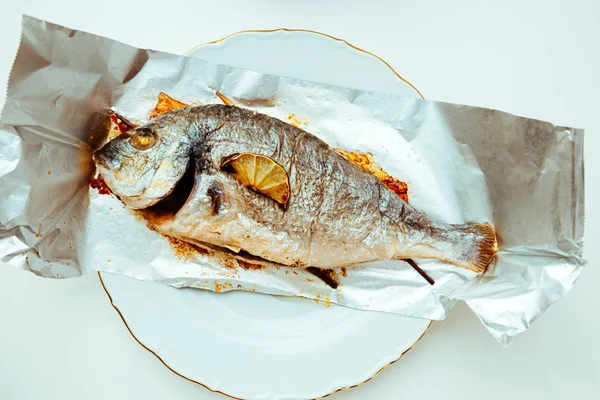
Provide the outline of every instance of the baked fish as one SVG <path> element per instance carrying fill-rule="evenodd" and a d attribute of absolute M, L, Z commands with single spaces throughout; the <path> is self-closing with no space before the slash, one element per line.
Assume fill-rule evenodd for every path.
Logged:
<path fill-rule="evenodd" d="M 194 244 L 228 249 L 239 254 L 249 254 L 272 263 L 300 267 L 332 268 L 378 260 L 421 258 L 437 259 L 477 272 L 483 272 L 494 256 L 497 248 L 495 231 L 489 223 L 444 224 L 418 211 L 390 190 L 376 178 L 351 162 L 312 134 L 272 117 L 245 109 L 227 105 L 207 105 L 177 109 L 158 116 L 146 124 L 119 135 L 93 154 L 94 162 L 107 185 L 128 207 L 143 210 L 156 230 L 163 234 Z"/>

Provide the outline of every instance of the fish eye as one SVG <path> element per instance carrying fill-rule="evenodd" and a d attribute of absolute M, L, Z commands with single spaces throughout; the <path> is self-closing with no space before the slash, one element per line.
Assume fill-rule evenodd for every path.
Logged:
<path fill-rule="evenodd" d="M 147 150 L 153 147 L 156 142 L 156 138 L 152 131 L 148 129 L 142 129 L 137 131 L 131 136 L 130 140 L 130 144 L 135 148 L 139 150 Z"/>

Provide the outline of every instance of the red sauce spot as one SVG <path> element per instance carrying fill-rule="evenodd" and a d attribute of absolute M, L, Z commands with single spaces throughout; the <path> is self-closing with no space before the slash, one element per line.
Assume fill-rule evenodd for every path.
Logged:
<path fill-rule="evenodd" d="M 106 184 L 101 175 L 98 175 L 98 176 L 91 179 L 90 182 L 90 187 L 91 187 L 98 190 L 99 194 L 111 194 L 111 192 L 109 188 Z"/>
<path fill-rule="evenodd" d="M 111 121 L 117 126 L 118 130 L 122 133 L 124 133 L 130 130 L 132 128 L 125 123 L 119 118 L 115 115 L 113 113 L 110 117 Z"/>
<path fill-rule="evenodd" d="M 258 270 L 263 268 L 263 266 L 256 264 L 246 262 L 242 260 L 238 259 L 237 261 L 240 266 L 245 269 L 251 269 Z"/>
<path fill-rule="evenodd" d="M 382 179 L 382 183 L 386 185 L 390 189 L 403 199 L 406 202 L 408 202 L 408 185 L 404 182 L 390 176 Z"/>
<path fill-rule="evenodd" d="M 335 147 L 334 150 L 362 169 L 379 179 L 382 183 L 405 201 L 408 202 L 408 185 L 404 182 L 388 174 L 375 162 L 372 153 L 363 153 L 359 151 L 349 152 Z"/>

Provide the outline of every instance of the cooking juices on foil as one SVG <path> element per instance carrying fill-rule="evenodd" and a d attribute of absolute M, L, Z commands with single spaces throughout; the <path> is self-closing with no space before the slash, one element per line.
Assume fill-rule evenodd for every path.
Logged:
<path fill-rule="evenodd" d="M 583 131 L 492 110 L 402 97 L 304 81 L 230 67 L 161 52 L 139 49 L 102 37 L 25 17 L 20 47 L 10 77 L 0 130 L 0 262 L 50 278 L 76 277 L 97 270 L 175 286 L 202 288 L 217 291 L 242 290 L 323 300 L 344 306 L 438 320 L 444 318 L 458 300 L 464 300 L 495 338 L 506 345 L 572 287 L 584 265 L 582 246 L 584 211 L 583 164 Z M 353 266 L 332 266 L 336 283 L 326 274 L 317 280 L 310 268 L 285 268 L 242 251 L 234 255 L 211 243 L 191 244 L 162 236 L 155 229 L 162 224 L 151 224 L 112 196 L 103 195 L 109 188 L 93 173 L 92 152 L 106 137 L 107 109 L 119 114 L 110 116 L 116 127 L 108 138 L 165 117 L 164 110 L 196 105 L 197 112 L 228 101 L 260 113 L 265 121 L 275 119 L 298 125 L 362 168 L 360 180 L 382 188 L 394 204 L 404 204 L 410 187 L 410 205 L 446 226 L 488 220 L 498 233 L 498 253 L 483 275 L 436 260 L 416 259 L 412 269 L 401 260 L 381 260 Z M 271 202 L 267 209 L 274 213 L 290 210 L 297 194 L 288 168 L 290 198 L 286 205 L 285 184 L 269 193 L 269 184 L 281 184 L 285 177 L 280 173 L 267 185 L 254 174 L 286 168 L 286 163 L 256 149 L 227 152 L 241 154 L 233 163 L 213 160 L 230 185 L 249 185 L 258 202 Z M 225 203 L 216 190 L 206 192 L 207 212 L 219 211 Z M 153 147 L 154 131 L 139 132 L 133 142 L 139 148 Z M 416 271 L 420 266 L 436 283 L 430 286 Z M 155 114 L 150 114 L 161 91 L 171 96 L 162 96 Z M 244 246 L 220 239 L 235 250 Z M 157 185 L 155 193 L 164 194 L 169 190 Z M 184 181 L 195 183 L 191 172 Z M 140 208 L 148 199 L 138 198 Z M 154 210 L 156 218 L 161 218 L 161 210 Z"/>

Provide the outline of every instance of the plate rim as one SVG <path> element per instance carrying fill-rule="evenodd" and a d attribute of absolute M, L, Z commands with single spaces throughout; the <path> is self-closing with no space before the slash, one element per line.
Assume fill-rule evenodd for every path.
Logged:
<path fill-rule="evenodd" d="M 287 32 L 297 32 L 314 34 L 326 37 L 335 41 L 343 43 L 352 49 L 366 54 L 376 59 L 381 62 L 397 76 L 402 81 L 407 84 L 424 100 L 426 99 L 417 87 L 398 73 L 390 64 L 381 57 L 372 52 L 359 47 L 341 38 L 325 33 L 314 30 L 299 28 L 291 28 L 279 27 L 281 28 L 265 29 L 250 29 L 238 31 L 221 38 L 209 42 L 196 45 L 183 53 L 184 57 L 201 47 L 217 44 L 237 35 L 248 33 L 264 33 Z"/>
<path fill-rule="evenodd" d="M 96 271 L 102 287 L 108 298 L 111 305 L 120 317 L 128 332 L 141 347 L 153 355 L 170 371 L 177 376 L 190 382 L 198 385 L 211 392 L 219 394 L 235 400 L 248 400 L 245 398 L 237 397 L 219 390 L 210 388 L 208 385 L 188 377 L 182 374 L 170 366 L 167 362 L 162 359 L 160 355 L 145 345 L 141 340 L 136 337 L 119 308 L 114 303 L 112 297 L 105 284 L 100 271 Z M 355 384 L 341 387 L 333 391 L 318 397 L 314 399 L 322 399 L 342 391 L 358 387 L 369 382 L 383 371 L 398 361 L 415 346 L 417 345 L 429 330 L 434 321 L 431 319 L 428 325 L 423 332 L 410 347 L 405 350 L 395 359 L 383 366 L 371 376 L 365 380 Z"/>
<path fill-rule="evenodd" d="M 389 63 L 379 56 L 367 50 L 361 48 L 345 40 L 335 36 L 321 32 L 313 30 L 297 28 L 285 28 L 266 29 L 252 29 L 237 31 L 219 39 L 197 45 L 182 54 L 186 56 L 200 47 L 217 44 L 237 35 L 248 33 L 265 33 L 288 32 L 297 32 L 314 34 L 319 35 L 344 44 L 356 51 L 364 53 L 380 61 L 398 77 L 402 81 L 408 85 L 424 100 L 425 98 L 415 85 L 400 75 Z M 117 313 L 131 336 L 141 347 L 153 355 L 170 371 L 177 376 L 202 387 L 207 390 L 227 397 L 236 400 L 246 400 L 245 398 L 237 397 L 216 389 L 212 389 L 208 385 L 190 378 L 180 373 L 173 368 L 156 353 L 136 337 L 119 308 L 115 305 L 112 297 L 104 282 L 101 272 L 97 270 L 97 275 L 101 285 L 111 305 Z M 341 387 L 318 397 L 319 400 L 330 396 L 336 393 L 361 386 L 370 381 L 386 369 L 398 361 L 415 346 L 416 346 L 430 329 L 434 321 L 431 320 L 421 335 L 405 350 L 395 359 L 383 366 L 371 376 L 363 381 L 355 384 Z"/>

